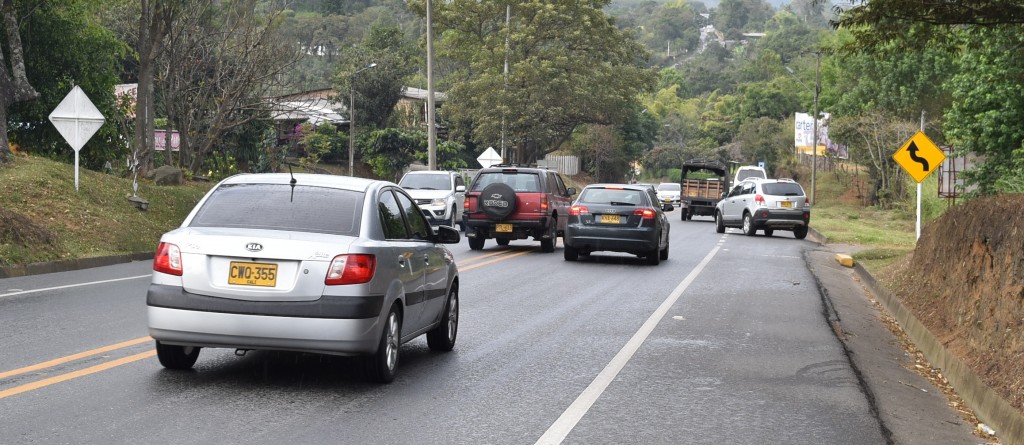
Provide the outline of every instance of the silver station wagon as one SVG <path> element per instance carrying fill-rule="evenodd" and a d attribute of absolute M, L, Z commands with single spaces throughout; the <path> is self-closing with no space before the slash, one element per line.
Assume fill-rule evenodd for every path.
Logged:
<path fill-rule="evenodd" d="M 241 354 L 248 350 L 279 350 L 338 355 L 361 355 L 370 380 L 387 383 L 394 379 L 401 345 L 425 333 L 430 350 L 452 351 L 457 336 L 459 275 L 453 256 L 443 244 L 459 243 L 459 231 L 442 225 L 435 232 L 409 195 L 394 183 L 333 175 L 275 173 L 235 175 L 215 185 L 189 214 L 179 228 L 162 235 L 154 261 L 152 282 L 147 295 L 148 325 L 162 366 L 173 369 L 189 369 L 195 364 L 201 348 L 232 348 Z"/>

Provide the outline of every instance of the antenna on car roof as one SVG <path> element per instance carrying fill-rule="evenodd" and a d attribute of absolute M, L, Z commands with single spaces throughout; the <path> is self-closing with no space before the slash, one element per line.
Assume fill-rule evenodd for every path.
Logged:
<path fill-rule="evenodd" d="M 291 187 L 291 191 L 290 202 L 293 202 L 294 194 L 294 189 L 297 183 L 297 181 L 293 174 L 291 164 L 288 164 L 289 172 L 291 176 L 291 178 L 289 182 Z"/>

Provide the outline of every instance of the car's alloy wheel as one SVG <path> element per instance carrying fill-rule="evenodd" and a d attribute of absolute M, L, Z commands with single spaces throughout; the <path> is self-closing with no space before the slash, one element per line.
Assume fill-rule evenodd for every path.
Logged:
<path fill-rule="evenodd" d="M 454 346 L 458 331 L 459 307 L 458 288 L 453 284 L 445 308 L 445 312 L 438 326 L 427 333 L 427 342 L 430 349 L 436 351 L 451 351 Z"/>
<path fill-rule="evenodd" d="M 749 213 L 745 213 L 743 219 L 743 224 L 742 229 L 744 234 L 748 236 L 752 236 L 756 234 L 756 230 L 753 224 L 751 215 Z"/>
<path fill-rule="evenodd" d="M 196 362 L 201 348 L 192 346 L 169 345 L 156 341 L 156 350 L 159 361 L 165 368 L 179 370 L 191 369 Z"/>
<path fill-rule="evenodd" d="M 401 325 L 397 309 L 393 305 L 387 317 L 382 332 L 377 352 L 366 358 L 366 368 L 369 379 L 379 383 L 390 383 L 394 380 L 399 360 L 399 353 Z"/>
<path fill-rule="evenodd" d="M 725 231 L 725 226 L 720 212 L 716 212 L 715 214 L 716 232 L 719 233 L 724 233 Z"/>

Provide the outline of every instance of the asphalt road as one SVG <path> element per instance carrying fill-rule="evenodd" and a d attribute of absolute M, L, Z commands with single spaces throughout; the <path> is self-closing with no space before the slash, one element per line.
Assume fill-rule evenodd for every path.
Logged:
<path fill-rule="evenodd" d="M 802 254 L 817 245 L 778 231 L 774 237 L 747 237 L 732 229 L 720 236 L 707 217 L 684 223 L 672 212 L 670 259 L 652 267 L 629 255 L 600 253 L 574 264 L 563 261 L 560 244 L 553 255 L 539 252 L 539 242 L 520 241 L 503 248 L 489 241 L 483 251 L 470 251 L 465 241 L 451 247 L 462 274 L 460 331 L 453 353 L 431 353 L 422 337 L 402 347 L 398 376 L 392 385 L 366 384 L 354 358 L 256 351 L 238 358 L 232 350 L 203 350 L 193 372 L 172 372 L 160 367 L 146 331 L 145 298 L 151 264 L 145 261 L 78 271 L 0 280 L 0 443 L 442 443 L 495 444 L 572 443 L 590 444 L 775 443 L 885 444 L 886 437 L 840 343 L 827 322 L 822 298 Z"/>

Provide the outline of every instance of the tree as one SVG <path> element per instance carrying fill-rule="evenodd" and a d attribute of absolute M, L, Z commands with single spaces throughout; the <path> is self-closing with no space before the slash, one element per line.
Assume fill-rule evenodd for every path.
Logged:
<path fill-rule="evenodd" d="M 299 55 L 295 45 L 280 38 L 278 33 L 283 9 L 281 4 L 254 0 L 238 0 L 212 3 L 199 0 L 193 0 L 193 4 L 184 7 L 176 19 L 166 47 L 165 74 L 160 83 L 168 109 L 168 116 L 181 136 L 180 164 L 193 172 L 200 172 L 207 156 L 216 150 L 225 134 L 254 120 L 267 119 L 272 105 L 266 98 L 290 89 L 283 75 Z"/>
<path fill-rule="evenodd" d="M 915 134 L 919 127 L 919 123 L 899 119 L 893 116 L 877 112 L 852 117 L 838 117 L 830 120 L 830 135 L 834 141 L 848 146 L 852 158 L 859 159 L 861 164 L 867 166 L 869 175 L 873 182 L 870 197 L 871 203 L 883 208 L 891 208 L 898 202 L 906 198 L 905 175 L 900 166 L 892 159 L 893 141 L 905 141 Z"/>
<path fill-rule="evenodd" d="M 837 28 L 850 30 L 856 36 L 855 47 L 862 48 L 881 46 L 893 41 L 901 42 L 903 48 L 921 48 L 937 42 L 945 42 L 962 25 L 975 25 L 985 27 L 1009 26 L 1017 29 L 1024 24 L 1024 4 L 1016 0 L 973 0 L 969 1 L 919 0 L 898 0 L 882 1 L 855 0 L 846 5 L 833 7 L 840 18 L 832 24 Z M 920 32 L 907 33 L 907 29 L 914 29 L 916 25 L 926 25 L 916 29 Z"/>
<path fill-rule="evenodd" d="M 3 0 L 1 5 L 7 46 L 6 51 L 0 51 L 0 96 L 0 165 L 8 160 L 10 149 L 7 133 L 8 108 L 15 103 L 37 99 L 40 95 L 29 82 L 26 73 L 25 61 L 18 20 L 18 13 L 14 4 L 14 0 Z"/>
<path fill-rule="evenodd" d="M 343 51 L 342 62 L 338 65 L 333 80 L 336 91 L 342 92 L 347 99 L 350 88 L 354 88 L 358 123 L 361 126 L 366 125 L 370 128 L 380 128 L 385 127 L 403 93 L 405 82 L 420 66 L 419 53 L 409 40 L 404 37 L 401 30 L 396 26 L 378 24 L 372 27 L 359 46 L 349 48 Z M 351 74 L 372 64 L 376 63 L 375 68 L 363 71 L 354 78 Z"/>
<path fill-rule="evenodd" d="M 626 33 L 616 28 L 613 20 L 602 11 L 607 1 L 581 2 L 562 0 L 547 2 L 519 2 L 512 4 L 510 26 L 506 26 L 506 2 L 493 1 L 456 0 L 445 4 L 434 3 L 435 34 L 440 36 L 437 53 L 460 63 L 458 70 L 448 77 L 448 98 L 445 104 L 446 115 L 456 136 L 464 135 L 481 144 L 497 146 L 506 140 L 516 149 L 512 161 L 529 162 L 559 148 L 582 124 L 612 125 L 622 121 L 641 92 L 651 91 L 657 73 L 642 66 L 647 52 Z M 507 80 L 503 68 L 507 59 L 509 65 Z M 422 11 L 422 2 L 415 5 Z"/>
<path fill-rule="evenodd" d="M 27 79 L 32 79 L 30 87 L 38 94 L 37 99 L 5 105 L 6 119 L 0 119 L 4 124 L 18 123 L 2 133 L 27 150 L 57 158 L 72 159 L 73 152 L 48 119 L 49 114 L 74 86 L 80 86 L 97 108 L 108 120 L 82 149 L 81 155 L 84 166 L 99 169 L 105 161 L 120 159 L 124 151 L 124 144 L 115 124 L 119 110 L 113 93 L 115 84 L 119 83 L 118 73 L 128 48 L 108 30 L 97 23 L 97 18 L 102 12 L 95 2 L 75 0 L 17 3 L 17 27 L 21 35 L 15 38 L 24 50 L 22 68 Z M 5 97 L 8 93 L 14 96 L 16 92 L 5 87 Z"/>

